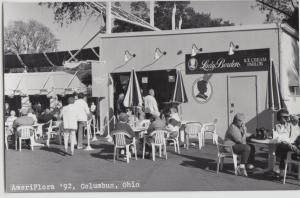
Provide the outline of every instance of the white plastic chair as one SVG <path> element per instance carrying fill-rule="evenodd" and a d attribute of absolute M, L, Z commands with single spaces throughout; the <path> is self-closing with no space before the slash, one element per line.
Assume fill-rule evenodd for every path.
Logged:
<path fill-rule="evenodd" d="M 173 142 L 174 146 L 175 153 L 176 151 L 179 155 L 180 153 L 179 138 L 179 129 L 178 127 L 177 136 L 175 137 L 170 137 L 168 133 L 167 141 L 168 140 L 169 140 Z"/>
<path fill-rule="evenodd" d="M 216 125 L 217 119 L 215 119 L 214 122 L 210 123 L 207 123 L 203 124 L 202 129 L 202 146 L 205 146 L 205 142 L 206 136 L 207 133 L 212 135 L 213 144 L 217 144 L 218 138 L 217 131 L 216 133 L 217 123 Z"/>
<path fill-rule="evenodd" d="M 218 141 L 216 141 L 218 154 L 217 155 L 217 174 L 219 174 L 219 170 L 221 170 L 223 169 L 223 165 L 225 157 L 232 157 L 234 166 L 234 171 L 236 176 L 238 173 L 238 167 L 237 165 L 238 155 L 233 152 L 232 146 L 221 144 L 218 143 Z"/>
<path fill-rule="evenodd" d="M 22 145 L 22 140 L 28 139 L 30 140 L 30 144 L 31 150 L 33 150 L 34 136 L 34 128 L 31 126 L 21 126 L 17 128 L 17 132 L 18 136 L 15 140 L 15 146 L 17 151 L 17 140 L 19 140 L 19 150 L 21 153 Z"/>
<path fill-rule="evenodd" d="M 202 134 L 202 124 L 199 122 L 187 122 L 185 126 L 185 142 L 187 151 L 189 149 L 189 145 L 190 137 L 193 136 L 197 136 L 198 138 L 199 146 L 199 150 L 201 149 L 203 145 Z"/>
<path fill-rule="evenodd" d="M 53 121 L 51 120 L 47 123 L 49 123 L 49 125 L 47 129 L 47 141 L 46 143 L 47 147 L 50 147 L 50 139 L 54 137 L 54 136 L 58 136 L 59 140 L 59 144 L 61 145 L 62 133 L 61 135 L 60 127 L 59 127 L 61 123 L 62 122 L 57 122 L 59 123 L 55 126 L 53 126 Z"/>
<path fill-rule="evenodd" d="M 113 136 L 115 136 L 114 141 L 114 155 L 113 159 L 115 163 L 116 155 L 118 159 L 118 156 L 117 149 L 121 149 L 125 148 L 126 150 L 126 159 L 127 163 L 129 163 L 130 153 L 130 149 L 129 149 L 132 144 L 134 150 L 135 156 L 136 161 L 137 159 L 137 155 L 136 142 L 134 137 L 133 140 L 130 144 L 126 144 L 125 136 L 129 137 L 130 136 L 126 133 L 121 131 L 119 132 L 117 132 L 113 133 Z"/>
<path fill-rule="evenodd" d="M 164 151 L 165 159 L 167 160 L 166 140 L 165 136 L 166 137 L 168 134 L 169 133 L 165 130 L 156 130 L 152 132 L 150 133 L 152 134 L 148 135 L 152 137 L 151 148 L 152 146 L 152 158 L 154 162 L 155 160 L 155 147 L 158 146 L 159 148 L 159 156 L 162 157 L 162 153 L 161 151 L 163 147 Z M 143 158 L 144 160 L 145 150 L 146 138 L 144 138 L 143 151 Z"/>
<path fill-rule="evenodd" d="M 289 168 L 289 172 L 291 172 L 291 164 L 295 164 L 298 165 L 298 180 L 300 180 L 300 161 L 293 160 L 292 157 L 291 157 L 294 152 L 290 151 L 287 154 L 287 159 L 285 161 L 285 168 L 284 173 L 283 184 L 285 184 L 286 180 L 287 171 L 288 167 L 288 165 L 290 165 Z"/>

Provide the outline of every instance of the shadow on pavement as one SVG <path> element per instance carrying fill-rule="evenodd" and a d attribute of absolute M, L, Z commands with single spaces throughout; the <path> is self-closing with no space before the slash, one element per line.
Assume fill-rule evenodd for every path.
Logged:
<path fill-rule="evenodd" d="M 39 149 L 42 150 L 50 152 L 56 153 L 60 155 L 65 156 L 66 154 L 66 152 L 58 148 L 54 147 L 49 147 L 51 148 L 47 147 L 43 147 Z"/>
<path fill-rule="evenodd" d="M 113 154 L 114 146 L 111 144 L 91 144 L 92 148 L 96 149 L 100 149 L 101 150 L 97 153 L 91 153 L 90 155 L 95 158 L 98 158 L 103 159 L 108 161 L 112 161 L 113 159 Z"/>

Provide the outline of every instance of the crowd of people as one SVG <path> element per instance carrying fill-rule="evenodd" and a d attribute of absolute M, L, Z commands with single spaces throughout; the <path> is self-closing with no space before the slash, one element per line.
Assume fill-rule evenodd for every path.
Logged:
<path fill-rule="evenodd" d="M 84 97 L 85 97 L 83 93 L 79 93 L 78 95 L 68 97 L 68 103 L 65 107 L 59 101 L 54 108 L 44 108 L 38 103 L 34 104 L 29 107 L 24 107 L 19 110 L 19 115 L 17 118 L 15 110 L 10 110 L 8 115 L 6 110 L 5 125 L 7 128 L 9 134 L 13 137 L 12 139 L 16 141 L 20 135 L 17 129 L 21 126 L 35 126 L 42 125 L 42 134 L 38 134 L 43 136 L 47 135 L 46 131 L 50 124 L 50 121 L 57 122 L 62 130 L 63 128 L 64 140 L 65 154 L 74 155 L 74 147 L 77 143 L 77 149 L 83 149 L 83 132 L 88 120 L 95 116 L 96 106 L 93 101 L 89 107 Z M 71 149 L 71 153 L 68 152 L 68 144 L 70 138 Z M 5 104 L 5 109 L 9 109 L 9 105 Z"/>
<path fill-rule="evenodd" d="M 155 97 L 154 89 L 150 89 L 148 95 L 144 97 L 143 107 L 125 107 L 123 103 L 124 98 L 124 94 L 120 94 L 116 102 L 116 117 L 117 121 L 112 130 L 111 134 L 114 138 L 114 134 L 121 131 L 127 134 L 126 139 L 126 144 L 129 144 L 136 140 L 138 145 L 142 143 L 142 139 L 146 141 L 146 157 L 150 157 L 151 151 L 150 146 L 154 139 L 150 134 L 156 130 L 163 130 L 167 131 L 166 138 L 179 138 L 179 131 L 184 131 L 184 126 L 178 113 L 177 107 L 171 106 L 167 112 L 163 114 L 159 110 Z M 35 108 L 22 108 L 20 111 L 21 116 L 17 117 L 16 112 L 12 110 L 6 118 L 5 124 L 10 127 L 15 138 L 18 137 L 17 127 L 22 126 L 31 126 L 40 123 L 46 124 L 51 120 L 56 121 L 60 121 L 62 125 L 64 137 L 64 148 L 66 154 L 73 155 L 75 146 L 77 143 L 77 149 L 83 149 L 83 133 L 87 123 L 95 113 L 96 107 L 93 102 L 89 107 L 81 92 L 75 97 L 71 95 L 68 99 L 68 104 L 60 107 L 54 110 Z M 276 177 L 280 177 L 283 175 L 284 163 L 289 151 L 294 151 L 292 158 L 300 160 L 300 124 L 298 115 L 290 115 L 286 109 L 282 109 L 277 112 L 277 118 L 278 124 L 276 124 L 272 132 L 273 136 L 272 138 L 277 140 L 276 147 L 276 152 L 277 162 L 273 170 Z M 237 113 L 234 117 L 232 122 L 226 131 L 224 140 L 219 139 L 220 143 L 231 147 L 234 153 L 240 156 L 240 160 L 237 171 L 239 175 L 245 176 L 255 168 L 255 147 L 250 141 L 253 134 L 248 133 L 245 124 L 245 115 L 242 113 Z M 146 119 L 148 122 L 143 139 L 135 138 L 136 134 L 133 129 L 136 127 L 141 127 Z M 70 142 L 71 154 L 68 150 L 68 142 Z M 40 109 L 40 113 L 36 110 Z"/>

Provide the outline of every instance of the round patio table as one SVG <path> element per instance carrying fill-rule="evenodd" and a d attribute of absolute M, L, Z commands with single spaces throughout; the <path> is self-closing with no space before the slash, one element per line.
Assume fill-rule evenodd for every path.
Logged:
<path fill-rule="evenodd" d="M 279 139 L 264 139 L 264 140 L 252 138 L 249 140 L 254 143 L 264 144 L 268 146 L 268 167 L 267 171 L 269 171 L 273 170 L 276 160 L 275 152 L 277 144 L 279 143 L 278 140 Z"/>

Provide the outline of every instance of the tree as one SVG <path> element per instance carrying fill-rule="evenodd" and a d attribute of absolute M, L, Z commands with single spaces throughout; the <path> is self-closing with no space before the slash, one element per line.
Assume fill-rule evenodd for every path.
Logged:
<path fill-rule="evenodd" d="M 34 53 L 49 52 L 53 51 L 57 49 L 57 45 L 58 39 L 56 39 L 53 33 L 51 33 L 50 29 L 42 24 L 31 19 L 28 23 L 21 21 L 15 21 L 11 23 L 6 27 L 4 29 L 4 53 L 10 53 L 12 52 L 20 54 Z"/>
<path fill-rule="evenodd" d="M 177 25 L 181 15 L 183 22 L 182 28 L 198 28 L 203 27 L 222 26 L 235 25 L 228 21 L 224 21 L 220 18 L 214 19 L 211 18 L 210 14 L 199 13 L 195 11 L 192 7 L 189 7 L 190 1 L 178 1 L 174 2 L 166 1 L 155 1 L 155 26 L 163 30 L 167 30 L 171 29 L 172 24 L 171 20 L 172 16 L 172 10 L 175 2 L 177 7 L 176 16 L 176 23 Z M 54 11 L 55 21 L 63 25 L 64 23 L 68 24 L 82 19 L 84 15 L 98 14 L 83 2 L 65 2 L 63 3 L 57 2 L 55 3 L 40 3 L 40 5 L 46 5 Z M 149 22 L 149 9 L 146 2 L 142 1 L 136 2 L 131 2 L 130 7 L 131 13 Z M 114 25 L 112 32 L 120 32 L 141 31 L 145 31 L 149 29 L 147 29 L 136 25 L 130 24 L 126 22 L 115 20 Z M 118 2 L 114 5 L 120 7 L 121 4 Z"/>
<path fill-rule="evenodd" d="M 287 23 L 298 31 L 299 27 L 299 22 L 298 17 L 299 19 L 298 6 L 298 0 L 276 0 L 278 1 L 270 0 L 257 0 L 257 5 L 256 5 L 259 9 L 260 11 L 266 13 L 266 23 L 280 23 L 285 22 Z"/>

